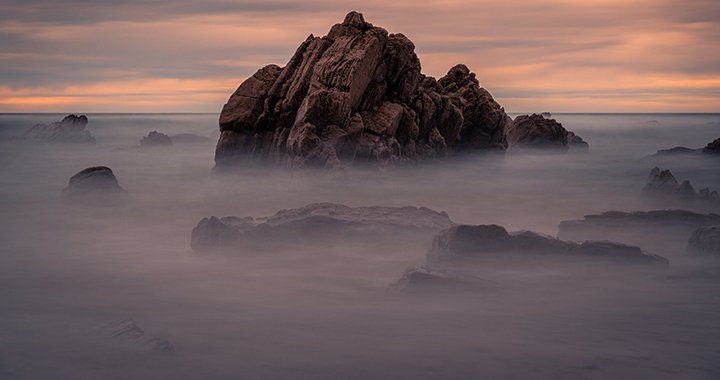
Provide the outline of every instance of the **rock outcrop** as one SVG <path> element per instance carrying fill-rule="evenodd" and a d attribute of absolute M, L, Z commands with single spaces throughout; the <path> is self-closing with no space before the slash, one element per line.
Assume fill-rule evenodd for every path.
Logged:
<path fill-rule="evenodd" d="M 702 227 L 693 232 L 688 242 L 688 245 L 686 251 L 691 254 L 714 255 L 720 256 L 720 225 L 716 225 L 716 226 Z"/>
<path fill-rule="evenodd" d="M 427 266 L 412 266 L 407 268 L 400 279 L 387 287 L 386 293 L 391 294 L 423 294 L 447 291 L 455 292 L 460 291 L 472 291 L 492 287 L 490 283 L 482 280 L 476 277 L 450 270 L 435 269 Z"/>
<path fill-rule="evenodd" d="M 316 167 L 338 170 L 355 163 L 388 165 L 445 157 L 449 154 L 485 150 L 502 152 L 506 149 L 505 130 L 511 120 L 465 65 L 456 65 L 440 80 L 424 76 L 412 42 L 402 34 L 389 34 L 386 30 L 366 22 L 360 13 L 350 12 L 343 22 L 332 27 L 326 37 L 309 36 L 300 46 L 284 68 L 268 64 L 240 85 L 224 106 L 219 121 L 221 133 L 216 149 L 216 168 L 228 167 L 251 160 L 283 165 L 293 168 Z"/>
<path fill-rule="evenodd" d="M 694 155 L 698 155 L 701 153 L 701 149 L 694 149 L 679 146 L 669 149 L 659 150 L 651 156 L 673 156 Z"/>
<path fill-rule="evenodd" d="M 91 200 L 106 201 L 123 200 L 128 197 L 128 193 L 125 189 L 121 187 L 116 177 L 110 168 L 103 166 L 97 166 L 84 169 L 71 177 L 68 186 L 62 190 L 61 197 L 64 201 L 80 201 Z"/>
<path fill-rule="evenodd" d="M 329 203 L 314 203 L 298 209 L 283 210 L 270 217 L 252 218 L 225 217 L 221 218 L 213 217 L 202 219 L 192 231 L 191 246 L 196 253 L 206 253 L 236 247 L 243 244 L 255 245 L 281 241 L 293 242 L 344 239 L 362 239 L 388 237 L 404 232 L 427 232 L 434 233 L 454 225 L 445 212 L 437 212 L 424 207 L 352 207 Z"/>
<path fill-rule="evenodd" d="M 85 128 L 88 122 L 88 118 L 84 115 L 79 116 L 73 114 L 66 116 L 61 122 L 54 122 L 49 125 L 41 124 L 37 124 L 19 137 L 24 140 L 54 142 L 94 143 L 95 139 Z"/>
<path fill-rule="evenodd" d="M 720 155 L 720 138 L 717 139 L 707 144 L 707 146 L 702 149 L 702 154 L 713 155 Z"/>
<path fill-rule="evenodd" d="M 649 178 L 651 178 L 641 191 L 641 195 L 646 198 L 656 201 L 668 202 L 678 202 L 691 203 L 696 201 L 700 201 L 709 204 L 715 204 L 720 205 L 720 194 L 716 191 L 711 191 L 708 187 L 696 192 L 689 179 L 679 183 L 669 170 L 659 171 L 659 168 L 656 167 L 651 170 Z"/>
<path fill-rule="evenodd" d="M 209 143 L 212 141 L 210 138 L 202 136 L 196 134 L 186 133 L 181 133 L 183 134 L 178 134 L 171 137 L 171 142 L 173 143 L 186 144 L 190 144 Z"/>
<path fill-rule="evenodd" d="M 151 131 L 147 136 L 143 137 L 140 141 L 140 145 L 144 147 L 159 146 L 173 146 L 173 142 L 168 135 L 155 131 Z"/>
<path fill-rule="evenodd" d="M 507 140 L 510 148 L 528 148 L 537 149 L 566 150 L 570 147 L 585 149 L 589 148 L 588 144 L 572 132 L 568 132 L 560 123 L 553 119 L 546 118 L 541 115 L 535 114 L 530 115 L 521 115 L 515 118 L 507 131 Z"/>
<path fill-rule="evenodd" d="M 129 319 L 119 319 L 113 322 L 99 326 L 92 331 L 97 336 L 115 341 L 129 348 L 141 351 L 164 352 L 173 352 L 174 348 L 173 344 L 167 340 L 148 335 L 133 321 Z"/>
<path fill-rule="evenodd" d="M 508 233 L 504 227 L 496 225 L 480 225 L 476 226 L 458 225 L 439 233 L 435 238 L 427 258 L 429 264 L 437 264 L 454 263 L 458 264 L 469 263 L 479 260 L 503 261 L 507 259 L 526 261 L 532 263 L 549 259 L 555 260 L 560 259 L 578 260 L 597 259 L 615 263 L 632 264 L 641 264 L 666 268 L 669 264 L 668 260 L 660 256 L 643 251 L 639 247 L 608 241 L 587 241 L 580 243 L 565 241 L 549 236 L 530 231 L 520 231 Z"/>

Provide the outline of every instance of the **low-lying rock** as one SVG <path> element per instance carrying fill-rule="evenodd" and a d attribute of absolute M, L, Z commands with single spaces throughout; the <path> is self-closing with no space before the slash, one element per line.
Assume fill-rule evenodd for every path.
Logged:
<path fill-rule="evenodd" d="M 523 115 L 517 116 L 507 130 L 507 139 L 509 148 L 525 148 L 542 149 L 559 150 L 566 151 L 570 146 L 585 149 L 589 147 L 580 137 L 571 132 L 569 132 L 559 123 L 553 119 L 549 119 L 537 114 L 531 115 Z"/>
<path fill-rule="evenodd" d="M 694 231 L 688 242 L 687 253 L 696 254 L 718 255 L 720 258 L 720 225 L 714 226 L 702 227 Z"/>
<path fill-rule="evenodd" d="M 173 146 L 173 142 L 168 135 L 155 131 L 151 131 L 147 136 L 143 137 L 140 141 L 140 146 Z"/>
<path fill-rule="evenodd" d="M 133 321 L 129 319 L 119 319 L 113 322 L 99 326 L 91 331 L 96 335 L 107 339 L 111 339 L 129 348 L 142 351 L 153 352 L 173 352 L 174 348 L 173 344 L 167 340 L 148 335 Z"/>
<path fill-rule="evenodd" d="M 412 266 L 407 268 L 400 279 L 387 287 L 386 293 L 391 294 L 423 294 L 431 292 L 454 291 L 467 291 L 476 290 L 488 287 L 489 283 L 478 278 L 451 270 L 444 270 L 436 269 L 425 266 Z"/>
<path fill-rule="evenodd" d="M 61 122 L 54 122 L 49 125 L 41 124 L 37 124 L 19 137 L 24 140 L 53 142 L 63 142 L 94 143 L 95 139 L 85 128 L 88 122 L 88 118 L 84 115 L 79 116 L 72 114 L 67 116 Z"/>
<path fill-rule="evenodd" d="M 416 232 L 425 231 L 434 233 L 454 225 L 446 213 L 434 211 L 424 207 L 384 207 L 380 206 L 364 207 L 349 207 L 344 205 L 329 203 L 314 203 L 301 208 L 279 211 L 273 216 L 257 218 L 247 217 L 243 218 L 233 217 L 216 218 L 212 217 L 202 219 L 192 231 L 191 246 L 196 253 L 204 253 L 230 247 L 240 243 L 256 243 L 274 242 L 282 240 L 294 242 L 307 241 L 315 241 L 319 239 L 364 239 L 383 236 L 388 237 L 403 231 Z"/>
<path fill-rule="evenodd" d="M 127 191 L 121 187 L 116 177 L 110 168 L 103 166 L 97 166 L 84 169 L 71 177 L 68 186 L 62 190 L 61 197 L 64 201 L 104 200 L 108 201 L 126 199 L 128 195 Z"/>
<path fill-rule="evenodd" d="M 639 247 L 608 241 L 586 241 L 582 243 L 567 241 L 530 231 L 520 231 L 508 233 L 504 227 L 496 225 L 458 225 L 439 233 L 435 238 L 427 258 L 429 264 L 438 263 L 463 263 L 483 259 L 524 261 L 532 263 L 550 258 L 555 259 L 569 259 L 573 260 L 598 259 L 615 263 L 632 264 L 641 264 L 665 268 L 669 266 L 669 261 L 663 257 L 643 251 Z"/>
<path fill-rule="evenodd" d="M 659 150 L 651 156 L 671 156 L 692 155 L 698 155 L 701 153 L 701 149 L 694 149 L 679 146 L 669 149 Z"/>

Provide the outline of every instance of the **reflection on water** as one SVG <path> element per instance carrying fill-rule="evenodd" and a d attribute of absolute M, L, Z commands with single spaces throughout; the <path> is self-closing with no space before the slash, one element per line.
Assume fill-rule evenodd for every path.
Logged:
<path fill-rule="evenodd" d="M 720 189 L 718 162 L 703 156 L 643 159 L 656 151 L 676 146 L 701 147 L 720 136 L 720 115 L 553 115 L 590 144 L 589 154 L 526 155 L 509 152 L 504 158 L 468 157 L 401 168 L 353 168 L 340 180 L 308 173 L 292 173 L 276 168 L 248 167 L 226 175 L 211 175 L 215 143 L 179 144 L 167 149 L 139 149 L 139 140 L 153 129 L 170 135 L 189 133 L 216 138 L 217 115 L 89 115 L 88 128 L 98 143 L 87 145 L 28 144 L 8 139 L 35 124 L 60 120 L 64 115 L 0 115 L 0 354 L 0 379 L 68 379 L 382 378 L 655 379 L 674 378 L 717 379 L 720 375 L 720 278 L 715 275 L 720 262 L 693 259 L 677 248 L 684 243 L 673 242 L 657 253 L 671 260 L 671 271 L 661 275 L 584 278 L 554 267 L 484 272 L 497 287 L 472 293 L 401 297 L 385 296 L 385 287 L 398 279 L 409 265 L 423 265 L 432 235 L 407 239 L 328 244 L 305 244 L 272 252 L 227 256 L 197 256 L 189 247 L 191 229 L 205 216 L 263 216 L 315 202 L 332 202 L 350 205 L 423 206 L 448 213 L 455 223 L 504 225 L 508 230 L 527 229 L 556 236 L 558 222 L 604 211 L 649 209 L 638 197 L 651 168 L 657 165 L 701 188 Z M 72 175 L 85 167 L 109 165 L 133 200 L 124 207 L 79 207 L 60 204 L 60 192 Z M 148 334 L 170 340 L 177 350 L 172 355 L 137 353 L 87 335 L 95 326 L 121 318 L 131 318 Z"/>

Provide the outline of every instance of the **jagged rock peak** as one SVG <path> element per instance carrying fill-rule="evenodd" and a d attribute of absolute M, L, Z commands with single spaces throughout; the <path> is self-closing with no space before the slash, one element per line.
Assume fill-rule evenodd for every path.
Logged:
<path fill-rule="evenodd" d="M 241 84 L 224 106 L 219 121 L 221 134 L 216 150 L 216 168 L 248 163 L 248 159 L 282 165 L 295 169 L 313 166 L 335 169 L 358 163 L 389 165 L 446 157 L 452 153 L 480 150 L 504 151 L 507 147 L 504 131 L 511 120 L 465 65 L 456 65 L 440 80 L 424 76 L 413 43 L 402 34 L 390 34 L 384 29 L 366 22 L 362 14 L 354 11 L 348 14 L 342 23 L 335 24 L 325 37 L 309 36 L 298 48 L 285 66 L 267 65 Z"/>

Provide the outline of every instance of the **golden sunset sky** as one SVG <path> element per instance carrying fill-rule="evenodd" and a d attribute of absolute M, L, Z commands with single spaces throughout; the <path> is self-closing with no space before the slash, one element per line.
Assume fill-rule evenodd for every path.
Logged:
<path fill-rule="evenodd" d="M 366 20 L 393 33 L 403 33 L 414 42 L 425 74 L 440 78 L 456 63 L 465 63 L 508 112 L 720 112 L 720 0 L 646 0 L 440 1 L 302 1 L 158 0 L 154 1 L 48 0 L 3 0 L 0 5 L 0 112 L 219 112 L 229 95 L 246 78 L 268 63 L 284 65 L 308 34 L 323 35 L 352 9 L 363 13 Z"/>

